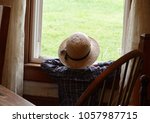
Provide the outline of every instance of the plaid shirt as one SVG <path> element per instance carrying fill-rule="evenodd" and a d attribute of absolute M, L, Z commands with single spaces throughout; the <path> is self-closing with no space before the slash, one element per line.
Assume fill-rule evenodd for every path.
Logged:
<path fill-rule="evenodd" d="M 49 74 L 58 84 L 58 91 L 60 103 L 60 105 L 67 105 L 65 106 L 73 105 L 80 96 L 82 93 L 87 87 L 91 82 L 92 81 L 102 72 L 111 64 L 112 64 L 112 61 L 101 63 L 96 64 L 91 66 L 84 69 L 71 69 L 65 66 L 61 63 L 59 59 L 49 59 L 47 60 L 46 60 L 42 63 L 41 64 L 42 69 L 49 73 Z"/>

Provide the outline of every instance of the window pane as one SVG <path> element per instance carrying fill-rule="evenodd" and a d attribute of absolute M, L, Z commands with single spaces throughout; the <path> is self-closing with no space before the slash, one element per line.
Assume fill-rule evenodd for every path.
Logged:
<path fill-rule="evenodd" d="M 123 0 L 43 0 L 43 9 L 42 30 L 42 35 L 41 56 L 55 57 L 57 58 L 58 57 L 57 52 L 59 46 L 62 41 L 66 38 L 73 33 L 78 31 L 83 32 L 87 34 L 91 37 L 98 41 L 100 46 L 100 55 L 98 61 L 114 60 L 120 56 L 121 41 L 122 37 L 123 15 Z"/>

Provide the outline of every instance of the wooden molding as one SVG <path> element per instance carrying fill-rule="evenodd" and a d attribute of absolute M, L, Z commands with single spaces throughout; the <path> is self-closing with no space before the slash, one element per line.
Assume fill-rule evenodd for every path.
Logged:
<path fill-rule="evenodd" d="M 40 64 L 25 64 L 24 67 L 24 80 L 31 81 L 43 82 L 54 83 L 54 81 L 49 75 L 47 72 L 43 71 L 41 67 L 40 68 Z"/>

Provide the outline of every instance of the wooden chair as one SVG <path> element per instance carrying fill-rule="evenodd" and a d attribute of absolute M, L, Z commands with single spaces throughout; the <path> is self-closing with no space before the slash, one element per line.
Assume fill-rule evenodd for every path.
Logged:
<path fill-rule="evenodd" d="M 77 106 L 84 105 L 105 105 L 109 106 L 114 105 L 129 105 L 130 100 L 134 85 L 136 81 L 141 74 L 141 72 L 143 61 L 143 56 L 141 52 L 137 50 L 135 50 L 128 53 L 117 60 L 94 80 L 83 93 L 77 101 L 76 104 Z M 111 77 L 111 82 L 108 81 L 109 77 L 110 75 Z M 111 85 L 110 89 L 109 87 L 108 89 L 107 85 Z"/>
<path fill-rule="evenodd" d="M 150 51 L 150 34 L 143 34 L 140 36 L 139 51 L 140 49 L 142 53 L 143 52 L 144 63 L 143 68 L 143 74 L 141 78 L 140 79 L 142 84 L 141 89 L 141 105 L 148 106 L 150 106 L 150 59 L 149 55 Z"/>
<path fill-rule="evenodd" d="M 0 18 L 1 22 L 0 20 L 1 24 L 0 22 L 0 84 L 2 79 L 2 74 L 4 62 L 5 56 L 6 43 L 7 43 L 8 30 L 10 17 L 11 7 L 10 7 L 5 4 L 6 5 L 1 4 L 3 3 L 5 2 L 3 0 L 2 3 L 1 2 L 0 0 L 0 5 L 2 13 L 1 17 Z"/>
<path fill-rule="evenodd" d="M 141 106 L 149 106 L 150 105 L 149 94 L 149 88 L 150 80 L 149 76 L 148 76 L 144 74 L 144 76 L 143 74 L 140 78 L 141 83 L 140 94 L 140 102 Z"/>

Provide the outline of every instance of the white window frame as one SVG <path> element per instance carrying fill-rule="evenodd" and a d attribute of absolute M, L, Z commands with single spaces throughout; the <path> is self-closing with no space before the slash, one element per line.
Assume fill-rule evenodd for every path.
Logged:
<path fill-rule="evenodd" d="M 32 18 L 32 22 L 31 27 L 32 25 L 31 29 L 32 27 L 31 36 L 31 52 L 30 61 L 36 63 L 40 63 L 42 60 L 40 56 L 41 43 L 42 27 L 42 20 L 43 4 L 43 0 L 33 0 L 32 16 L 31 14 L 32 17 L 31 20 Z"/>

